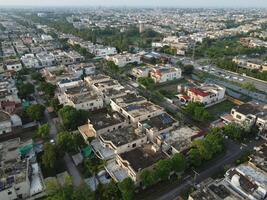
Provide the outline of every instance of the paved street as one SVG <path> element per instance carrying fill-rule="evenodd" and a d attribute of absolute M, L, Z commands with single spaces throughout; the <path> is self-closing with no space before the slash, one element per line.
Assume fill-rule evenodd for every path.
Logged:
<path fill-rule="evenodd" d="M 261 144 L 265 142 L 263 141 L 254 141 L 250 142 L 247 146 L 243 146 L 244 145 L 237 144 L 229 140 L 226 140 L 226 147 L 227 151 L 225 155 L 221 158 L 214 164 L 211 165 L 207 168 L 202 171 L 198 172 L 199 174 L 196 178 L 196 183 L 199 183 L 204 180 L 223 169 L 224 166 L 227 165 L 234 163 L 241 155 L 247 151 L 252 151 L 255 146 L 259 146 Z M 180 185 L 179 185 L 174 189 L 164 194 L 160 195 L 156 200 L 171 200 L 177 198 L 181 193 L 183 191 L 187 189 L 191 186 L 193 185 L 193 177 L 189 178 L 184 184 Z M 242 146 L 242 150 L 240 147 Z"/>
<path fill-rule="evenodd" d="M 246 76 L 241 75 L 233 72 L 218 68 L 216 66 L 212 65 L 211 68 L 215 69 L 215 72 L 219 72 L 226 75 L 225 76 L 225 77 L 229 76 L 236 77 L 235 79 L 231 79 L 231 81 L 239 83 L 253 83 L 257 89 L 261 91 L 266 92 L 267 84 L 267 82 L 262 80 L 256 79 Z M 193 61 L 191 57 L 190 59 L 189 57 L 187 58 L 183 58 L 185 59 L 181 60 L 183 64 L 188 64 L 192 65 L 197 69 L 200 67 L 204 67 L 197 62 L 198 61 Z M 170 57 L 173 64 L 176 64 L 178 60 L 179 62 L 180 60 L 180 58 L 176 56 L 169 55 L 167 54 L 161 53 L 161 55 Z M 243 78 L 243 81 L 240 81 L 240 79 L 242 80 Z"/>
<path fill-rule="evenodd" d="M 66 153 L 64 157 L 64 159 L 67 169 L 73 180 L 74 187 L 75 186 L 79 186 L 82 182 L 82 178 L 77 168 L 74 164 L 70 156 Z M 47 108 L 46 110 L 45 108 L 45 116 L 46 120 L 50 127 L 50 134 L 51 138 L 55 140 L 56 138 L 57 133 L 58 133 L 55 122 L 54 123 L 53 119 L 48 112 Z M 36 101 L 40 104 L 41 104 L 45 106 L 43 99 L 41 98 L 37 92 L 35 93 Z"/>
<path fill-rule="evenodd" d="M 79 186 L 82 182 L 82 178 L 77 168 L 74 164 L 72 160 L 71 159 L 70 155 L 66 153 L 64 157 L 64 160 L 66 164 L 68 171 L 70 174 L 72 178 L 74 186 Z"/>

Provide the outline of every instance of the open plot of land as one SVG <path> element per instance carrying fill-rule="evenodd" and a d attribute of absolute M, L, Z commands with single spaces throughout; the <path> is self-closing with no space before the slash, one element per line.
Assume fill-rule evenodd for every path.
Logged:
<path fill-rule="evenodd" d="M 235 105 L 234 103 L 228 100 L 226 100 L 218 104 L 212 106 L 208 108 L 207 107 L 207 111 L 211 113 L 212 116 L 214 116 L 214 118 L 219 118 L 222 114 L 227 113 L 229 113 L 231 110 Z"/>

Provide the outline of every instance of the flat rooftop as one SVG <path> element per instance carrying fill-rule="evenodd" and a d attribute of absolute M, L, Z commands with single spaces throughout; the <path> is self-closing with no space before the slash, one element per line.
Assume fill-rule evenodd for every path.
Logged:
<path fill-rule="evenodd" d="M 258 168 L 262 170 L 266 173 L 267 173 L 267 145 L 266 143 L 262 145 L 257 149 L 258 150 L 251 155 L 250 156 L 250 160 L 249 162 L 253 164 Z"/>
<path fill-rule="evenodd" d="M 173 126 L 173 125 L 178 122 L 170 116 L 170 115 L 166 113 L 163 113 L 159 115 L 148 119 L 140 122 L 144 127 L 148 129 L 155 128 L 159 131 L 160 131 Z"/>
<path fill-rule="evenodd" d="M 160 160 L 165 159 L 167 158 L 166 154 L 159 149 L 156 150 L 154 146 L 151 145 L 153 144 L 148 144 L 141 147 L 137 148 L 131 151 L 120 154 L 120 157 L 124 160 L 128 161 L 131 167 L 137 172 L 153 165 L 159 161 Z"/>
<path fill-rule="evenodd" d="M 152 103 L 153 102 L 142 102 L 140 103 L 136 103 L 129 105 L 123 108 L 128 112 L 129 114 L 135 118 L 140 116 L 148 114 L 152 114 L 154 112 L 162 110 L 163 112 L 163 108 L 157 105 Z"/>
<path fill-rule="evenodd" d="M 91 115 L 89 117 L 90 122 L 93 126 L 96 131 L 118 124 L 119 124 L 125 121 L 125 119 L 123 115 L 118 112 L 114 111 L 110 111 L 106 109 L 100 109 L 96 111 L 93 111 Z"/>
<path fill-rule="evenodd" d="M 235 109 L 236 111 L 245 115 L 251 114 L 255 115 L 258 114 L 263 111 L 263 105 L 259 103 L 255 102 L 247 102 L 249 103 L 245 103 L 241 105 L 235 107 Z"/>
<path fill-rule="evenodd" d="M 231 180 L 234 176 L 239 176 L 239 183 L 241 188 L 245 191 L 249 193 L 254 192 L 259 186 L 267 190 L 267 175 L 261 170 L 257 168 L 251 166 L 247 164 L 242 164 L 237 167 L 230 170 L 229 170 L 227 174 Z"/>
<path fill-rule="evenodd" d="M 101 137 L 106 141 L 111 141 L 116 147 L 121 146 L 139 139 L 146 137 L 146 134 L 142 130 L 133 128 L 134 127 L 125 127 L 120 129 L 119 129 L 108 132 L 101 134 Z"/>
<path fill-rule="evenodd" d="M 124 107 L 124 106 L 134 103 L 143 102 L 147 101 L 144 97 L 140 96 L 136 95 L 138 94 L 132 93 L 128 93 L 128 94 L 122 97 L 117 98 L 113 99 L 114 102 L 120 106 Z"/>
<path fill-rule="evenodd" d="M 199 131 L 195 129 L 190 128 L 185 126 L 186 127 L 180 127 L 168 133 L 164 133 L 159 136 L 159 137 L 169 145 L 173 146 L 175 149 L 181 152 L 187 149 L 191 146 L 192 140 L 193 137 L 199 134 Z"/>

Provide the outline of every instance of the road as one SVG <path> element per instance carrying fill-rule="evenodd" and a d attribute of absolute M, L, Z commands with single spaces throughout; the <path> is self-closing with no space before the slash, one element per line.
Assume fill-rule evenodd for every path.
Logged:
<path fill-rule="evenodd" d="M 253 150 L 254 146 L 258 146 L 265 142 L 263 140 L 259 141 L 253 141 L 247 144 L 247 146 L 237 144 L 229 140 L 226 140 L 226 147 L 227 151 L 225 155 L 221 158 L 214 164 L 210 165 L 209 167 L 204 169 L 201 171 L 199 171 L 197 176 L 196 177 L 196 183 L 199 183 L 204 180 L 210 177 L 217 172 L 221 171 L 225 165 L 228 165 L 233 163 L 245 153 L 245 152 Z M 192 177 L 191 178 L 181 185 L 176 185 L 178 186 L 174 189 L 166 193 L 161 195 L 160 197 L 156 198 L 156 200 L 170 200 L 175 199 L 180 195 L 182 191 L 184 191 L 190 187 L 193 186 L 194 181 Z"/>
<path fill-rule="evenodd" d="M 64 157 L 64 160 L 66 164 L 68 171 L 70 174 L 72 178 L 74 186 L 78 187 L 82 182 L 83 181 L 81 176 L 77 168 L 74 164 L 69 154 L 66 153 Z"/>
<path fill-rule="evenodd" d="M 229 77 L 230 77 L 230 80 L 237 83 L 253 83 L 257 89 L 263 92 L 266 92 L 267 84 L 267 82 L 261 80 L 246 76 L 222 69 L 216 67 L 216 66 L 213 65 L 209 67 L 214 69 L 214 72 L 219 72 L 224 75 L 219 76 L 220 78 Z M 195 61 L 188 57 L 180 58 L 176 56 L 168 55 L 169 54 L 160 53 L 161 55 L 166 56 L 171 58 L 171 63 L 175 64 L 178 62 L 176 61 L 181 61 L 182 63 L 186 65 L 189 64 L 194 66 L 196 70 L 203 66 L 198 63 L 198 61 Z M 235 78 L 233 80 L 233 77 L 237 77 Z M 213 72 L 212 74 L 214 75 Z M 209 70 L 208 72 L 210 72 Z M 227 80 L 229 80 L 228 78 Z M 241 80 L 243 81 L 240 81 Z"/>
<path fill-rule="evenodd" d="M 82 182 L 82 178 L 77 168 L 74 164 L 70 156 L 66 153 L 64 157 L 64 159 L 67 169 L 71 176 L 73 181 L 74 186 L 78 187 Z M 45 109 L 45 118 L 50 127 L 50 135 L 51 139 L 56 140 L 57 132 L 58 134 L 57 128 L 55 122 L 49 113 L 47 109 Z M 45 106 L 45 104 L 43 100 L 38 93 L 39 92 L 35 92 L 35 95 L 37 103 L 38 103 Z"/>

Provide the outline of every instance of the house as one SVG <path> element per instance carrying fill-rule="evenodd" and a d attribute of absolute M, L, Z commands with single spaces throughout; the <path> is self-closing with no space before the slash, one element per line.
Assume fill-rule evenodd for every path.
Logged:
<path fill-rule="evenodd" d="M 79 77 L 83 75 L 87 76 L 89 75 L 93 75 L 95 74 L 96 66 L 92 63 L 80 63 L 78 64 L 73 64 L 68 66 L 68 68 L 70 72 L 70 73 L 74 73 L 75 75 L 75 76 Z"/>
<path fill-rule="evenodd" d="M 8 133 L 10 133 L 12 130 L 11 116 L 6 112 L 2 111 L 0 111 L 0 135 Z"/>
<path fill-rule="evenodd" d="M 129 121 L 129 123 L 134 123 L 137 127 L 137 123 L 140 121 L 146 120 L 147 119 L 161 114 L 164 113 L 164 109 L 159 106 L 152 103 L 148 101 L 143 97 L 137 95 L 133 93 L 129 93 L 126 95 L 118 98 L 112 99 L 111 100 L 110 105 L 112 109 L 124 115 Z"/>
<path fill-rule="evenodd" d="M 86 110 L 95 110 L 99 109 L 103 107 L 103 100 L 100 94 L 99 94 L 95 91 L 91 87 L 87 85 L 81 84 L 77 81 L 73 81 L 75 82 L 64 82 L 65 86 L 63 87 L 59 86 L 62 90 L 62 94 L 58 95 L 59 102 L 64 105 L 68 105 L 73 107 L 77 109 Z M 67 84 L 73 84 L 72 86 L 68 85 L 66 85 Z"/>
<path fill-rule="evenodd" d="M 204 136 L 200 131 L 199 129 L 195 127 L 191 128 L 186 126 L 182 126 L 166 132 L 162 132 L 161 134 L 156 137 L 155 143 L 162 147 L 163 151 L 167 152 L 168 155 L 173 155 L 177 153 L 183 153 L 189 149 L 190 148 L 191 148 L 192 143 L 194 140 L 203 138 Z"/>
<path fill-rule="evenodd" d="M 231 110 L 231 115 L 234 122 L 242 125 L 246 125 L 250 126 L 254 125 L 257 121 L 259 115 L 259 120 L 258 125 L 264 128 L 266 127 L 266 120 L 264 120 L 267 112 L 267 107 L 263 104 L 254 101 L 250 101 L 252 102 L 245 103 L 235 107 Z"/>
<path fill-rule="evenodd" d="M 121 128 L 126 126 L 127 125 L 127 121 L 125 117 L 119 113 L 115 111 L 110 111 L 106 109 L 101 109 L 91 112 L 94 114 L 90 115 L 90 116 L 88 120 L 88 124 L 83 125 L 78 128 L 80 132 L 85 140 L 86 142 L 89 138 L 96 137 L 96 136 L 107 132 L 111 132 L 113 130 L 121 129 Z"/>
<path fill-rule="evenodd" d="M 52 53 L 40 52 L 42 53 L 37 53 L 36 56 L 39 61 L 40 62 L 42 67 L 48 67 L 56 65 L 56 61 L 54 55 Z"/>
<path fill-rule="evenodd" d="M 105 168 L 112 178 L 116 181 L 121 181 L 122 178 L 130 177 L 134 182 L 139 183 L 140 181 L 140 174 L 145 170 L 149 170 L 153 169 L 153 166 L 160 160 L 162 160 L 168 158 L 167 154 L 163 152 L 160 148 L 152 144 L 145 144 L 140 147 L 138 147 L 130 151 L 125 152 L 117 155 L 115 159 L 115 160 L 110 161 Z"/>
<path fill-rule="evenodd" d="M 182 77 L 182 73 L 180 68 L 176 68 L 169 66 L 165 65 L 167 66 L 157 66 L 152 68 L 150 72 L 150 76 L 155 82 L 156 83 L 163 83 L 169 81 L 175 80 L 180 78 Z"/>
<path fill-rule="evenodd" d="M 83 81 L 79 78 L 71 78 L 68 77 L 64 78 L 57 83 L 58 87 L 61 89 L 71 88 L 74 87 L 79 86 L 82 82 Z"/>
<path fill-rule="evenodd" d="M 267 195 L 267 177 L 266 172 L 265 172 L 258 168 L 252 166 L 248 164 L 242 164 L 234 168 L 229 169 L 225 174 L 225 179 L 230 186 L 241 196 L 245 199 L 257 199 L 255 200 L 265 199 Z"/>
<path fill-rule="evenodd" d="M 112 130 L 108 132 L 105 132 L 101 134 L 98 134 L 96 139 L 91 142 L 91 144 L 98 157 L 102 159 L 112 159 L 118 154 L 130 151 L 142 145 L 147 143 L 147 137 L 145 133 L 145 132 L 140 129 L 129 126 L 124 127 Z"/>
<path fill-rule="evenodd" d="M 44 185 L 41 172 L 39 167 L 35 160 L 35 154 L 33 148 L 33 144 L 32 140 L 21 142 L 20 138 L 16 138 L 0 143 L 0 156 L 1 154 L 0 163 L 1 161 L 0 170 L 0 200 L 8 199 L 12 200 L 19 199 L 26 199 L 30 197 L 33 198 L 38 194 L 39 198 L 43 196 Z"/>
<path fill-rule="evenodd" d="M 161 113 L 161 114 L 154 116 L 144 120 L 138 122 L 138 127 L 139 127 L 146 131 L 146 133 L 151 141 L 155 141 L 153 140 L 162 133 L 166 133 L 179 126 L 179 122 L 177 121 L 168 114 L 166 113 Z"/>
<path fill-rule="evenodd" d="M 151 67 L 143 66 L 145 67 L 135 67 L 132 69 L 132 73 L 131 73 L 136 79 L 144 77 L 148 77 L 151 70 Z"/>
<path fill-rule="evenodd" d="M 224 87 L 214 84 L 204 84 L 198 87 L 188 87 L 184 92 L 187 94 L 185 95 L 179 95 L 177 96 L 182 103 L 186 103 L 190 101 L 193 102 L 197 102 L 201 103 L 206 106 L 210 106 L 220 102 L 224 100 L 225 98 L 225 93 L 226 89 Z"/>
<path fill-rule="evenodd" d="M 21 57 L 21 60 L 23 64 L 26 68 L 40 68 L 40 66 L 39 62 L 37 58 L 35 58 L 34 54 L 25 54 L 25 55 Z"/>
<path fill-rule="evenodd" d="M 193 192 L 189 194 L 188 200 L 215 200 L 213 199 L 220 200 L 224 200 L 228 199 L 235 200 L 241 200 L 244 198 L 241 196 L 231 188 L 231 187 L 224 179 L 218 180 L 214 180 L 211 178 L 209 178 L 205 180 L 198 185 L 199 186 L 198 189 Z"/>
<path fill-rule="evenodd" d="M 22 68 L 22 67 L 21 63 L 19 59 L 7 59 L 9 60 L 4 60 L 4 64 L 7 70 L 12 71 L 16 71 L 16 72 L 21 70 Z"/>
<path fill-rule="evenodd" d="M 105 60 L 112 61 L 119 67 L 123 67 L 128 64 L 133 63 L 141 64 L 139 63 L 141 63 L 141 59 L 140 55 L 136 54 L 125 53 L 123 54 L 119 54 L 111 56 L 107 56 Z"/>

